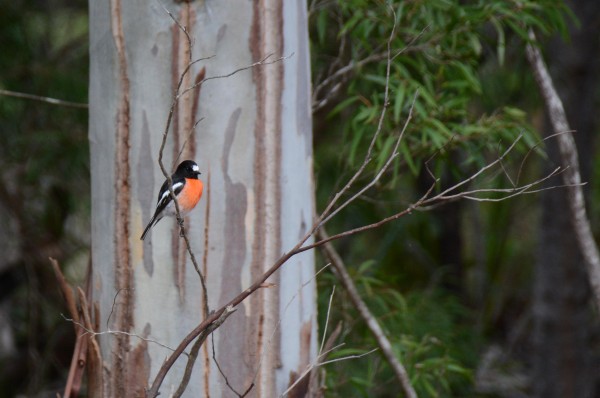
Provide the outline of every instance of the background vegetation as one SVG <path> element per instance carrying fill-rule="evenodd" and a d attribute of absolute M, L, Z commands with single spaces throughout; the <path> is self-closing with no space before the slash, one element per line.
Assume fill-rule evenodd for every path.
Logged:
<path fill-rule="evenodd" d="M 579 96 L 566 95 L 567 112 L 597 105 L 597 80 L 574 83 L 597 65 L 598 37 L 580 34 L 600 8 L 583 10 L 577 1 L 566 6 L 562 1 L 380 1 L 309 1 L 314 95 L 314 140 L 318 206 L 362 160 L 383 106 L 388 37 L 395 56 L 390 73 L 390 104 L 382 135 L 377 142 L 372 171 L 383 162 L 406 119 L 414 98 L 414 116 L 392 171 L 358 203 L 347 208 L 328 228 L 339 231 L 377 220 L 410 203 L 427 190 L 433 182 L 424 165 L 442 179 L 436 188 L 458 181 L 503 151 L 518 136 L 523 134 L 518 153 L 505 163 L 507 174 L 500 172 L 482 183 L 498 187 L 510 187 L 510 177 L 535 178 L 554 164 L 553 152 L 538 148 L 521 169 L 522 156 L 548 131 L 524 50 L 528 26 L 548 38 L 548 59 L 563 87 L 580 86 Z M 600 395 L 598 329 L 597 312 L 591 311 L 585 278 L 563 279 L 572 291 L 581 292 L 576 300 L 560 293 L 560 283 L 549 286 L 559 300 L 544 302 L 538 268 L 546 265 L 547 245 L 554 245 L 544 233 L 556 227 L 559 240 L 566 230 L 546 216 L 555 191 L 497 203 L 455 202 L 404 217 L 377 230 L 336 243 L 362 295 L 392 341 L 393 347 L 406 366 L 419 396 L 542 396 L 540 386 L 573 382 L 585 386 L 591 397 Z M 73 343 L 72 327 L 58 315 L 64 311 L 47 258 L 56 256 L 73 279 L 83 281 L 89 249 L 89 177 L 86 110 L 0 96 L 0 218 L 2 225 L 0 278 L 0 396 L 46 396 L 64 384 Z M 87 8 L 57 0 L 49 2 L 27 1 L 0 5 L 0 88 L 86 103 L 88 73 Z M 383 357 L 377 353 L 328 366 L 324 370 L 325 396 L 399 397 L 401 391 Z M 328 330 L 341 323 L 342 331 L 336 342 L 345 342 L 330 358 L 369 351 L 376 343 L 340 287 L 334 297 Z M 600 166 L 593 158 L 597 116 L 593 114 L 572 120 L 582 147 L 581 157 L 592 197 L 597 197 L 593 176 Z M 549 347 L 543 333 L 553 321 L 536 310 L 546 304 L 561 323 L 585 334 L 575 342 L 560 340 Z M 541 379 L 538 362 L 563 358 L 565 352 L 582 353 L 571 360 L 581 377 L 573 380 L 550 374 Z M 336 277 L 328 271 L 319 277 L 319 314 L 323 331 L 327 306 Z M 570 64 L 564 62 L 565 39 L 573 52 Z M 568 255 L 565 261 L 583 271 L 579 258 Z M 578 319 L 560 318 L 562 312 L 586 314 Z M 591 200 L 591 214 L 598 215 L 597 200 Z"/>

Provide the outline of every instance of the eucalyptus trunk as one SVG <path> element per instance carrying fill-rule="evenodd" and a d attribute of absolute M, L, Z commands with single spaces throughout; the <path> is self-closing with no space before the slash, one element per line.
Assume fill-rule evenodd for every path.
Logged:
<path fill-rule="evenodd" d="M 182 90 L 213 76 L 224 75 L 267 58 L 269 62 L 283 56 L 284 60 L 243 70 L 227 78 L 210 79 L 181 96 L 174 111 L 162 159 L 170 174 L 181 160 L 194 159 L 200 167 L 205 187 L 201 202 L 184 221 L 193 251 L 207 282 L 209 309 L 221 306 L 252 283 L 280 255 L 294 245 L 312 223 L 313 201 L 309 59 L 305 1 L 239 1 L 163 3 L 189 34 L 192 43 L 158 1 L 90 1 L 90 136 L 92 191 L 92 303 L 99 305 L 96 322 L 100 331 L 122 331 L 98 336 L 102 367 L 90 373 L 91 396 L 142 396 L 171 350 L 206 316 L 201 285 L 175 221 L 164 218 L 142 242 L 139 236 L 152 215 L 163 176 L 157 162 L 173 95 L 190 59 L 208 58 L 194 64 L 182 80 Z M 184 397 L 235 396 L 214 363 L 212 351 L 230 385 L 241 394 L 254 382 L 250 396 L 277 396 L 300 375 L 316 354 L 316 310 L 314 281 L 302 286 L 314 276 L 313 254 L 307 253 L 295 257 L 270 280 L 275 286 L 258 290 L 209 338 L 200 351 Z M 170 371 L 160 390 L 167 397 L 178 387 L 188 358 L 182 356 Z"/>

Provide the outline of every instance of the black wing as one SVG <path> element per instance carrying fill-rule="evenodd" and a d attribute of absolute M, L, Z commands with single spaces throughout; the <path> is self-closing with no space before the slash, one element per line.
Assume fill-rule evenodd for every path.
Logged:
<path fill-rule="evenodd" d="M 152 227 L 158 223 L 162 219 L 164 210 L 172 201 L 172 199 L 168 187 L 168 180 L 166 180 L 161 187 L 158 197 L 155 212 L 152 218 L 146 227 L 141 237 L 143 241 L 146 235 Z M 176 178 L 172 180 L 173 186 L 173 190 L 176 197 L 179 194 L 183 188 L 185 183 L 185 178 Z"/>

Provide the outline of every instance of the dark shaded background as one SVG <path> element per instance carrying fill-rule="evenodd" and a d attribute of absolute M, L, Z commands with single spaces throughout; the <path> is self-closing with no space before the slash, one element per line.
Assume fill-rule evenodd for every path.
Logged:
<path fill-rule="evenodd" d="M 565 192 L 555 190 L 496 204 L 457 202 L 403 219 L 377 231 L 336 243 L 371 309 L 377 315 L 412 373 L 424 368 L 441 396 L 534 397 L 600 397 L 600 331 L 597 310 L 591 305 L 589 287 L 566 210 Z M 89 170 L 86 110 L 0 96 L 0 331 L 0 397 L 27 396 L 52 396 L 64 386 L 74 340 L 72 325 L 60 315 L 66 313 L 47 257 L 57 258 L 71 281 L 83 284 L 89 253 Z M 87 99 L 88 65 L 87 5 L 56 0 L 42 1 L 0 2 L 0 88 L 85 103 Z M 599 223 L 597 178 L 600 168 L 597 152 L 600 1 L 568 1 L 580 24 L 569 22 L 570 41 L 556 37 L 545 41 L 545 55 L 574 129 L 593 223 L 597 232 Z M 515 35 L 507 34 L 506 61 L 500 66 L 492 48 L 484 48 L 478 69 L 483 91 L 469 107 L 475 112 L 507 104 L 524 109 L 541 136 L 549 129 L 524 54 L 524 43 Z M 328 106 L 314 114 L 314 126 L 318 204 L 322 204 L 348 170 L 345 136 L 335 129 L 350 115 L 330 113 L 365 70 L 359 70 L 347 80 Z M 375 354 L 364 360 L 345 362 L 327 368 L 329 396 L 398 396 L 398 389 L 382 358 Z M 398 191 L 384 187 L 381 194 L 370 194 L 330 227 L 337 231 L 381 218 L 398 202 Z M 338 292 L 330 322 L 344 324 L 341 338 L 350 350 L 370 350 L 374 343 L 342 292 Z M 316 84 L 335 62 L 326 51 L 337 52 L 339 32 L 332 24 L 330 47 L 313 43 L 313 74 Z M 428 175 L 422 170 L 413 177 L 405 164 L 397 183 L 404 198 L 415 196 L 429 187 Z M 525 171 L 532 176 L 560 164 L 552 140 L 544 156 Z M 335 277 L 328 273 L 320 278 L 320 313 L 324 314 Z M 458 164 L 470 155 L 458 147 L 445 160 Z M 462 176 L 449 167 L 443 174 L 444 182 L 458 181 Z M 311 30 L 316 33 L 319 22 L 318 13 L 311 13 Z"/>

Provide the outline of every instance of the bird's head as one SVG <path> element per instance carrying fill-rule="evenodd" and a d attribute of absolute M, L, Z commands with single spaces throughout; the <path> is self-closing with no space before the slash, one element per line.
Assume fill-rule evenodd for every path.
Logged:
<path fill-rule="evenodd" d="M 195 161 L 189 160 L 185 160 L 179 164 L 176 170 L 175 174 L 187 178 L 193 178 L 197 179 L 200 174 L 199 168 Z"/>

